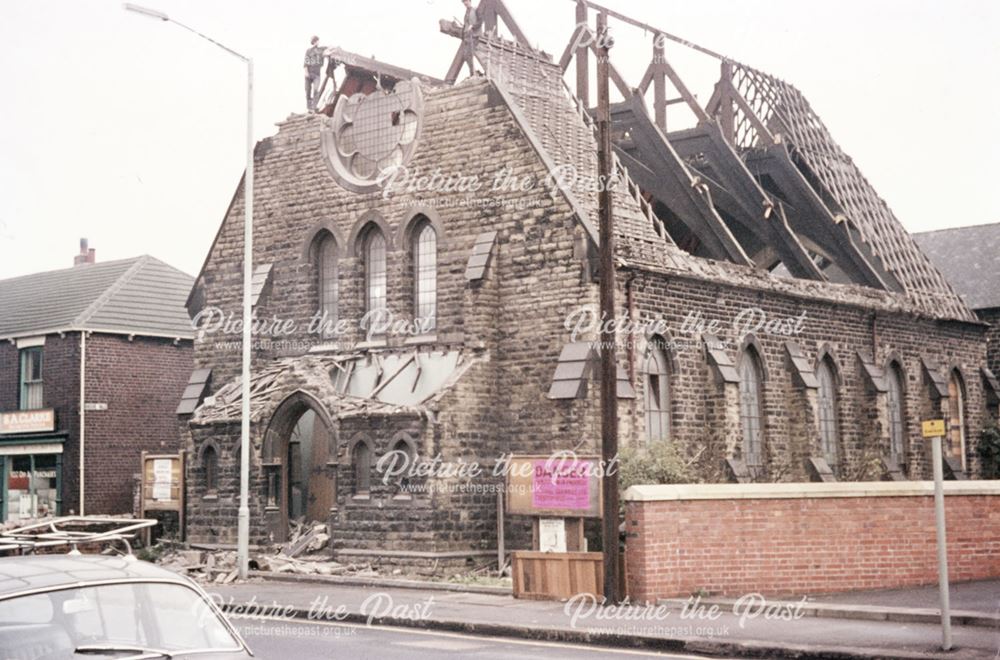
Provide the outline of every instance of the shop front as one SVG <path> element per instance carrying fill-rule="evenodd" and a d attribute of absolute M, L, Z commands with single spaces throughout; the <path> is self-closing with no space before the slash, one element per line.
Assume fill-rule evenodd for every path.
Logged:
<path fill-rule="evenodd" d="M 62 463 L 65 434 L 54 434 L 54 414 L 50 410 L 15 413 L 0 413 L 0 522 L 20 523 L 48 516 L 60 515 L 62 494 Z"/>

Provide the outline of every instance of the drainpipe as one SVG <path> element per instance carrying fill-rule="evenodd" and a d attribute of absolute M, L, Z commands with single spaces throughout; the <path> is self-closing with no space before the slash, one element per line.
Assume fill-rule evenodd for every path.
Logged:
<path fill-rule="evenodd" d="M 85 405 L 86 397 L 86 331 L 81 330 L 80 341 L 80 369 L 79 434 L 79 516 L 85 515 L 85 445 L 86 421 L 86 409 Z"/>

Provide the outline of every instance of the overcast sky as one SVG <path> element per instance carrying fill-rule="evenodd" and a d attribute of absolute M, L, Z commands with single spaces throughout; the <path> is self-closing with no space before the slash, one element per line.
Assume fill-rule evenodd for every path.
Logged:
<path fill-rule="evenodd" d="M 0 278 L 70 266 L 80 237 L 88 237 L 100 261 L 151 254 L 193 275 L 198 272 L 244 167 L 245 69 L 238 60 L 178 27 L 125 12 L 116 0 L 0 0 Z M 995 81 L 1000 60 L 1000 4 L 994 0 L 696 0 L 604 0 L 608 6 L 788 80 L 801 89 L 837 139 L 911 231 L 1000 221 L 996 179 L 1000 171 L 1000 136 L 994 116 L 1000 101 Z M 259 139 L 275 133 L 274 123 L 304 108 L 301 60 L 311 34 L 330 44 L 443 78 L 458 43 L 438 31 L 437 20 L 462 15 L 460 0 L 339 0 L 266 2 L 262 0 L 139 0 L 255 59 L 256 72 L 255 136 Z M 574 5 L 567 0 L 505 0 L 529 38 L 558 57 L 574 26 Z M 618 26 L 613 60 L 633 86 L 638 83 L 650 54 L 650 34 Z M 670 46 L 667 54 L 703 101 L 707 100 L 718 65 Z M 679 112 L 670 118 L 676 127 L 688 120 Z"/>

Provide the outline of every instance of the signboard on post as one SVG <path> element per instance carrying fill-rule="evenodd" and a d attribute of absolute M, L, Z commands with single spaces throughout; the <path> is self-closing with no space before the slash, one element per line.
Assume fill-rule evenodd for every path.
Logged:
<path fill-rule="evenodd" d="M 0 413 L 0 434 L 23 434 L 28 433 L 51 432 L 55 430 L 55 414 L 53 409 L 16 411 Z"/>
<path fill-rule="evenodd" d="M 516 455 L 511 457 L 507 470 L 507 510 L 508 514 L 568 518 L 601 518 L 601 478 L 603 474 L 601 460 L 598 456 L 579 456 L 567 453 L 557 453 L 552 455 Z"/>
<path fill-rule="evenodd" d="M 922 421 L 922 434 L 925 439 L 937 437 L 941 437 L 945 435 L 945 421 L 942 419 L 938 419 L 934 420 Z"/>
<path fill-rule="evenodd" d="M 178 524 L 180 532 L 183 536 L 184 524 L 184 451 L 168 455 L 142 453 L 141 489 L 140 502 L 140 517 L 144 517 L 147 511 L 174 511 L 178 513 Z"/>

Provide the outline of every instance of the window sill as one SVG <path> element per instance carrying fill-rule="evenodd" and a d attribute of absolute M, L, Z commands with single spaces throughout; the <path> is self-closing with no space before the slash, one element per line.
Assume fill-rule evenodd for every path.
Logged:
<path fill-rule="evenodd" d="M 218 501 L 219 497 L 217 493 L 209 493 L 202 496 L 202 501 L 206 501 L 211 502 Z"/>
<path fill-rule="evenodd" d="M 352 496 L 352 501 L 370 501 L 370 494 L 356 494 Z"/>
<path fill-rule="evenodd" d="M 410 494 L 397 494 L 392 497 L 392 501 L 412 501 L 414 497 Z"/>
<path fill-rule="evenodd" d="M 336 342 L 323 342 L 309 348 L 308 353 L 312 354 L 330 352 L 339 352 L 341 348 L 340 344 Z"/>
<path fill-rule="evenodd" d="M 427 334 L 425 335 L 421 335 L 409 337 L 403 341 L 404 345 L 413 345 L 432 344 L 437 343 L 437 334 Z"/>

